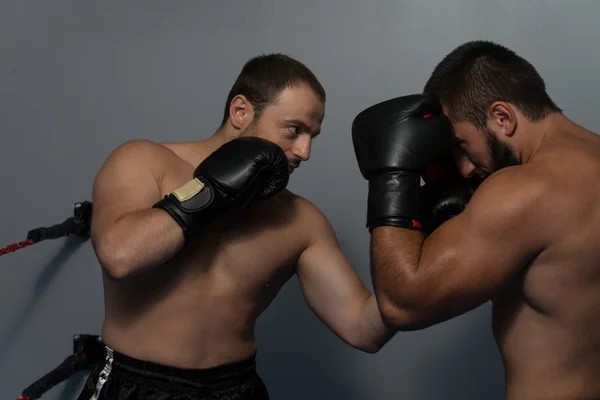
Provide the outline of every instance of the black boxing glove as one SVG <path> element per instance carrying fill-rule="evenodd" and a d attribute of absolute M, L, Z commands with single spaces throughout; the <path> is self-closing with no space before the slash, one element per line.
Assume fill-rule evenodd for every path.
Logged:
<path fill-rule="evenodd" d="M 195 170 L 193 179 L 181 187 L 169 193 L 152 207 L 164 209 L 181 227 L 187 240 L 195 236 L 213 220 L 217 215 L 245 207 L 253 198 L 264 199 L 284 190 L 289 182 L 289 169 L 287 157 L 282 149 L 276 143 L 257 137 L 241 137 L 223 145 L 207 157 Z"/>
<path fill-rule="evenodd" d="M 443 115 L 440 103 L 434 98 L 426 94 L 416 94 L 388 100 L 370 107 L 358 114 L 352 123 L 352 136 L 355 153 L 362 176 L 369 181 L 367 220 L 366 224 L 370 231 L 376 226 L 389 225 L 418 229 L 419 199 L 420 178 L 426 167 L 444 158 L 452 151 L 452 128 L 449 120 Z"/>
<path fill-rule="evenodd" d="M 420 189 L 420 200 L 419 221 L 422 227 L 422 231 L 428 235 L 445 222 L 462 212 L 467 205 L 474 192 L 473 188 L 468 181 L 458 178 L 450 178 L 432 181 L 423 185 Z"/>

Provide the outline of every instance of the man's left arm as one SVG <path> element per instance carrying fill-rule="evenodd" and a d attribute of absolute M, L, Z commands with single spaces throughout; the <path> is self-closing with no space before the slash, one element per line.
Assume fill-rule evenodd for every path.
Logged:
<path fill-rule="evenodd" d="M 543 195 L 542 185 L 531 185 L 510 173 L 501 172 L 491 177 L 476 191 L 469 204 L 462 213 L 443 224 L 427 238 L 420 232 L 404 228 L 384 226 L 375 228 L 371 236 L 371 273 L 382 314 L 387 324 L 399 330 L 410 330 L 421 329 L 445 321 L 475 308 L 489 300 L 538 255 L 545 246 L 544 231 L 539 225 L 541 212 L 540 201 Z"/>
<path fill-rule="evenodd" d="M 309 202 L 302 222 L 310 237 L 309 243 L 297 261 L 297 274 L 303 294 L 310 308 L 334 333 L 348 344 L 363 351 L 371 353 L 376 352 L 393 337 L 394 332 L 386 327 L 381 316 L 375 295 L 370 293 L 353 267 L 340 248 L 334 231 L 328 220 Z"/>

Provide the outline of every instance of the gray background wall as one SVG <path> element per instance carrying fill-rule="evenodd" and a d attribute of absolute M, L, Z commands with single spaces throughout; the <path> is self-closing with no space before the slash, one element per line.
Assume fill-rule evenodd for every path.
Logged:
<path fill-rule="evenodd" d="M 356 167 L 349 134 L 352 118 L 362 109 L 380 100 L 419 91 L 434 65 L 456 45 L 471 39 L 492 39 L 510 47 L 534 63 L 547 82 L 549 91 L 568 116 L 590 129 L 600 131 L 597 119 L 600 60 L 598 48 L 600 1 L 505 0 L 405 1 L 322 0 L 202 1 L 130 1 L 108 2 L 4 0 L 0 5 L 0 169 L 2 188 L 0 203 L 0 246 L 22 240 L 30 228 L 58 223 L 71 215 L 73 202 L 89 199 L 92 181 L 100 165 L 111 150 L 125 140 L 144 138 L 160 141 L 193 140 L 209 136 L 219 123 L 226 94 L 246 59 L 261 53 L 284 52 L 301 60 L 313 69 L 328 91 L 327 115 L 310 161 L 294 174 L 290 188 L 315 202 L 330 219 L 339 236 L 340 243 L 369 287 L 368 260 L 368 232 L 363 228 L 367 188 Z M 274 399 L 501 399 L 503 395 L 503 371 L 491 334 L 489 305 L 424 331 L 398 334 L 380 353 L 371 356 L 351 349 L 331 334 L 307 308 L 294 279 L 259 321 L 259 368 Z M 23 388 L 60 363 L 70 352 L 74 332 L 99 333 L 103 312 L 100 272 L 89 242 L 64 237 L 0 257 L 0 399 L 16 398 Z M 53 389 L 44 399 L 72 399 L 83 383 L 81 374 Z"/>

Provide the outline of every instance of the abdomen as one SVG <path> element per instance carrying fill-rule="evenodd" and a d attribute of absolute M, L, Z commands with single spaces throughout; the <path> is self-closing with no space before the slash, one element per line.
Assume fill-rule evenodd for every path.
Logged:
<path fill-rule="evenodd" d="M 160 363 L 191 368 L 205 368 L 246 358 L 257 349 L 253 331 L 256 319 L 270 303 L 284 284 L 293 274 L 293 262 L 298 255 L 300 247 L 294 239 L 294 232 L 283 229 L 251 229 L 258 223 L 246 224 L 240 216 L 213 224 L 210 235 L 189 245 L 167 264 L 127 281 L 105 281 L 106 313 L 103 336 L 107 345 L 130 356 Z"/>

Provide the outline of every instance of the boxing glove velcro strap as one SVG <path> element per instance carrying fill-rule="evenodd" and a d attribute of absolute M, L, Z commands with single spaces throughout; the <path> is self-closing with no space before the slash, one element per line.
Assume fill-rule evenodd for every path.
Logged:
<path fill-rule="evenodd" d="M 418 173 L 398 172 L 382 174 L 372 178 L 369 182 L 369 188 L 367 214 L 367 227 L 370 230 L 375 227 L 388 225 L 393 226 L 397 226 L 414 229 L 419 229 L 420 225 L 415 221 L 419 213 L 419 199 L 420 177 Z"/>
<path fill-rule="evenodd" d="M 161 200 L 154 204 L 153 208 L 160 208 L 166 211 L 181 227 L 187 240 L 194 236 L 201 230 L 210 223 L 215 216 L 221 211 L 223 205 L 221 204 L 220 197 L 215 195 L 214 189 L 210 182 L 194 178 L 181 187 L 169 193 Z"/>

